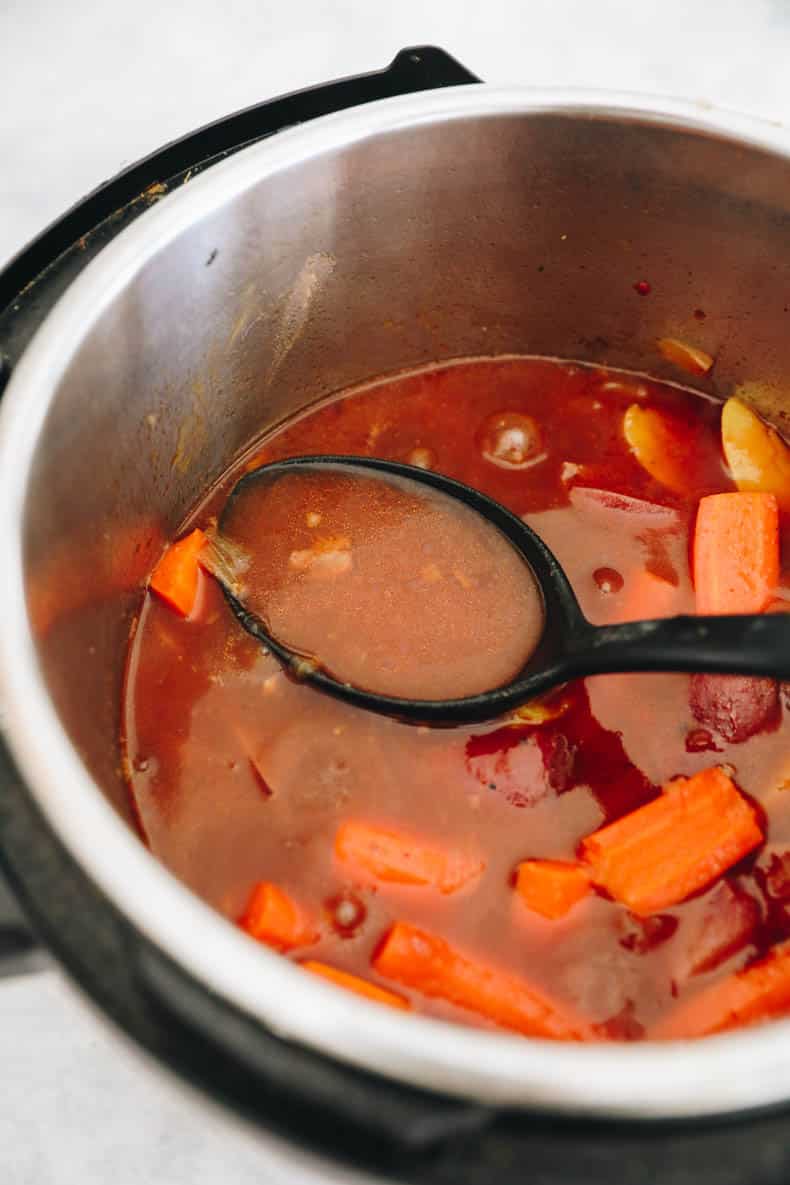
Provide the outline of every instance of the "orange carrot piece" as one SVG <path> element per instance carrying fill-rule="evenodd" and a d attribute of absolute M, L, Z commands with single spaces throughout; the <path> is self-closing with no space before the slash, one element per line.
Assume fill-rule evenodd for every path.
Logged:
<path fill-rule="evenodd" d="M 779 536 L 777 499 L 772 493 L 737 492 L 712 495 L 702 498 L 699 504 L 694 541 L 694 575 L 697 611 L 701 614 L 742 614 L 762 612 L 772 599 L 779 580 Z"/>
<path fill-rule="evenodd" d="M 545 995 L 541 989 L 514 975 L 471 959 L 453 949 L 447 941 L 405 922 L 398 922 L 391 929 L 374 957 L 373 966 L 380 975 L 395 980 L 428 996 L 440 998 L 485 1017 L 497 1024 L 526 1035 L 566 1040 L 593 1040 L 597 1037 L 591 1026 Z"/>
<path fill-rule="evenodd" d="M 622 596 L 623 604 L 617 615 L 618 621 L 625 622 L 672 617 L 681 612 L 682 597 L 679 588 L 646 569 L 640 569 L 632 575 L 628 575 Z"/>
<path fill-rule="evenodd" d="M 259 882 L 254 888 L 244 913 L 239 921 L 239 925 L 256 940 L 283 951 L 310 944 L 317 939 L 317 931 L 297 904 L 277 886 L 268 882 Z"/>
<path fill-rule="evenodd" d="M 745 969 L 713 983 L 662 1017 L 648 1034 L 653 1040 L 684 1039 L 708 1035 L 786 1013 L 790 1008 L 790 946 L 784 946 L 765 958 Z"/>
<path fill-rule="evenodd" d="M 753 808 L 719 767 L 711 767 L 688 779 L 678 779 L 666 785 L 663 795 L 589 836 L 582 844 L 582 857 L 589 864 L 593 883 L 640 916 L 647 916 L 676 904 L 711 882 L 764 839 Z"/>
<path fill-rule="evenodd" d="M 170 545 L 152 572 L 149 584 L 150 589 L 157 594 L 180 615 L 186 618 L 193 613 L 197 601 L 200 575 L 199 556 L 205 542 L 205 533 L 199 529 L 195 529 L 190 534 Z"/>
<path fill-rule="evenodd" d="M 560 861 L 535 859 L 521 862 L 516 870 L 516 891 L 528 909 L 552 920 L 562 917 L 590 891 L 590 873 L 579 865 Z"/>
<path fill-rule="evenodd" d="M 480 859 L 468 854 L 435 848 L 413 837 L 368 823 L 351 821 L 341 826 L 335 838 L 335 855 L 341 862 L 352 866 L 360 873 L 377 881 L 415 886 L 431 886 L 446 894 L 454 892 L 482 873 L 484 866 Z"/>
<path fill-rule="evenodd" d="M 303 968 L 337 985 L 368 999 L 402 1010 L 410 1010 L 410 1002 L 404 997 L 354 975 L 318 961 L 308 960 L 301 963 Z"/>

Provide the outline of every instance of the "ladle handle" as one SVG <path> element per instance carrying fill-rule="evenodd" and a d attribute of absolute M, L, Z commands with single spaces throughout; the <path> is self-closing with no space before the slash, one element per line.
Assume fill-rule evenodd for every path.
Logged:
<path fill-rule="evenodd" d="M 603 626 L 586 625 L 571 641 L 567 651 L 567 661 L 576 674 L 589 674 L 638 671 L 711 672 L 763 676 L 790 681 L 790 614 L 777 613 L 765 615 L 710 616 L 684 616 Z"/>

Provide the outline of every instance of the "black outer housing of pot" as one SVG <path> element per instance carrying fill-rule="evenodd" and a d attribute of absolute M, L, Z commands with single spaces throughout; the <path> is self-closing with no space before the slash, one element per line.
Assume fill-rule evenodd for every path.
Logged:
<path fill-rule="evenodd" d="M 225 1000 L 214 995 L 143 937 L 82 872 L 36 807 L 4 745 L 0 741 L 0 858 L 13 890 L 39 937 L 98 1006 L 162 1063 L 261 1126 L 322 1156 L 388 1180 L 424 1185 L 718 1185 L 786 1185 L 790 1180 L 790 1111 L 783 1109 L 713 1120 L 680 1122 L 593 1121 L 496 1109 L 403 1086 L 357 1070 L 277 1037 Z M 96 190 L 37 238 L 0 273 L 0 391 L 44 316 L 89 260 L 160 195 L 246 145 L 303 121 L 379 98 L 479 81 L 441 49 L 421 47 L 401 51 L 386 70 L 324 85 L 249 108 L 168 145 Z M 0 888 L 0 974 L 35 962 L 35 942 L 11 900 L 6 903 Z"/>

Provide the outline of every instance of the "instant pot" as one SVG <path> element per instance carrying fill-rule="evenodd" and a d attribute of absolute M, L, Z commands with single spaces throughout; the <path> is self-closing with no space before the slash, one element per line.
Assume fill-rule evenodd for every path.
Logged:
<path fill-rule="evenodd" d="M 743 383 L 759 411 L 786 431 L 790 398 L 790 130 L 690 103 L 601 92 L 489 88 L 438 48 L 403 50 L 387 70 L 298 93 L 236 114 L 166 147 L 95 192 L 41 235 L 0 274 L 0 346 L 4 392 L 0 414 L 0 498 L 4 512 L 4 570 L 0 590 L 0 689 L 4 742 L 0 759 L 0 846 L 5 872 L 37 935 L 104 1011 L 165 1064 L 259 1124 L 330 1158 L 385 1179 L 434 1185 L 612 1185 L 784 1185 L 790 1177 L 790 1020 L 692 1043 L 577 1046 L 462 1028 L 377 1007 L 310 976 L 246 937 L 180 885 L 140 842 L 127 803 L 118 750 L 119 698 L 128 632 L 146 573 L 197 497 L 255 436 L 323 396 L 374 376 L 449 358 L 519 353 L 554 355 L 675 377 L 654 344 L 660 336 L 690 337 L 717 360 L 699 388 L 716 397 Z M 0 954 L 19 963 L 33 950 L 22 919 L 8 917 Z"/>

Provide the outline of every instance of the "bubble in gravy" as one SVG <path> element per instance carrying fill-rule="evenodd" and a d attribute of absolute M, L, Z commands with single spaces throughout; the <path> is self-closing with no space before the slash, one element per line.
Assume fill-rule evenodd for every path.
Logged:
<path fill-rule="evenodd" d="M 514 412 L 501 412 L 488 417 L 483 423 L 478 434 L 479 447 L 484 458 L 497 466 L 510 469 L 524 469 L 544 459 L 542 434 L 539 425 L 530 415 Z"/>

